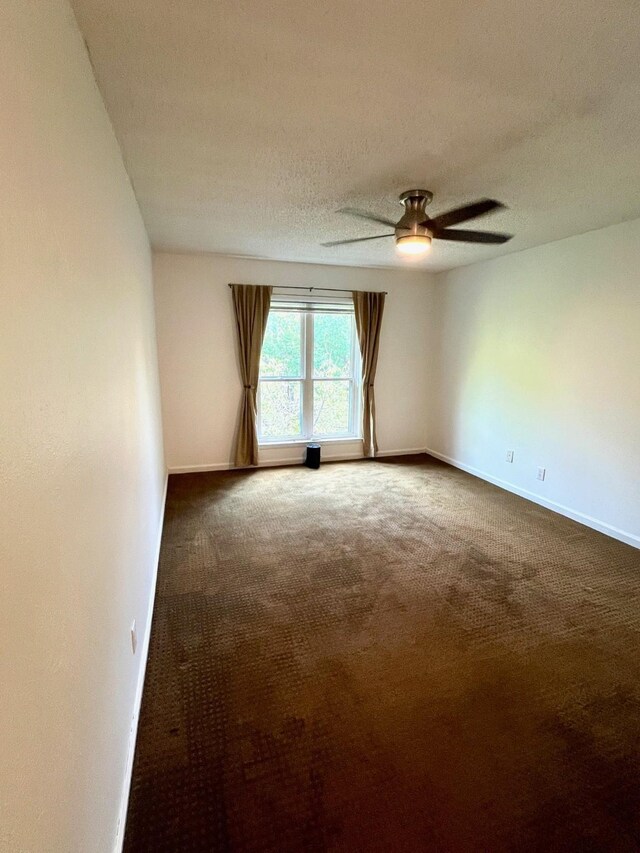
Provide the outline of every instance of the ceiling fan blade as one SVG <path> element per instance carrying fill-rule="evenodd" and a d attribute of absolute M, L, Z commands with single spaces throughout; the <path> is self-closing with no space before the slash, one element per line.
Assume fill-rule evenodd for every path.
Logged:
<path fill-rule="evenodd" d="M 502 244 L 511 239 L 513 235 L 501 233 L 466 230 L 445 229 L 432 231 L 434 239 L 483 244 Z"/>
<path fill-rule="evenodd" d="M 386 218 L 382 217 L 376 215 L 360 209 L 346 207 L 338 210 L 337 213 L 343 213 L 363 219 L 387 225 L 394 228 L 396 227 L 396 222 Z"/>
<path fill-rule="evenodd" d="M 322 246 L 327 247 L 331 247 L 335 246 L 361 242 L 366 241 L 373 240 L 395 236 L 395 231 L 394 233 L 378 235 L 360 238 L 351 239 L 321 243 Z"/>
<path fill-rule="evenodd" d="M 496 200 L 488 199 L 482 199 L 482 200 L 451 210 L 433 218 L 427 224 L 437 229 L 446 228 L 487 214 L 494 211 L 503 209 L 506 207 Z"/>

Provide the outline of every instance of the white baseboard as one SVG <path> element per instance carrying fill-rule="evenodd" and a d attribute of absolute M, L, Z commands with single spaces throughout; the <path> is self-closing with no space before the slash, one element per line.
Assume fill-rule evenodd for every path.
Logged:
<path fill-rule="evenodd" d="M 226 470 L 240 470 L 230 463 L 209 463 L 198 465 L 169 467 L 169 474 L 198 473 Z M 302 457 L 298 455 L 261 461 L 257 467 L 272 467 L 301 464 Z M 378 451 L 377 457 L 385 457 L 389 456 L 423 454 L 429 452 L 424 447 L 418 448 Z M 345 461 L 363 459 L 363 454 L 337 454 L 323 457 L 323 463 L 328 463 L 336 461 Z"/>
<path fill-rule="evenodd" d="M 410 455 L 415 455 L 424 454 L 428 452 L 423 446 L 422 448 L 414 448 L 399 450 L 382 451 L 378 451 L 376 458 L 385 457 L 395 456 Z"/>
<path fill-rule="evenodd" d="M 182 466 L 177 466 L 169 467 L 168 470 L 169 475 L 174 474 L 197 473 L 201 473 L 225 470 L 229 470 L 235 467 L 228 463 L 205 463 L 205 464 Z"/>
<path fill-rule="evenodd" d="M 543 496 L 496 477 L 432 449 L 427 448 L 425 452 L 434 457 L 470 474 L 564 516 L 595 530 L 634 547 L 640 548 L 640 537 L 623 530 L 569 507 L 562 505 Z"/>
<path fill-rule="evenodd" d="M 162 511 L 156 546 L 155 557 L 148 606 L 145 635 L 140 646 L 140 660 L 129 737 L 124 779 L 115 839 L 113 853 L 121 853 L 123 848 L 127 814 L 132 775 L 139 718 L 147 664 L 157 581 L 160 552 L 163 530 L 168 484 L 168 472 L 165 478 L 163 496 L 161 504 Z"/>

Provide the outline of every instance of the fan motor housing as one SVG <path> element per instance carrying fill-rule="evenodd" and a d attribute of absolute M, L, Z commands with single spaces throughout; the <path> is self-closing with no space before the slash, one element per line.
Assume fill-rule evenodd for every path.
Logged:
<path fill-rule="evenodd" d="M 405 208 L 405 212 L 396 225 L 396 238 L 413 235 L 420 236 L 432 236 L 427 226 L 428 218 L 425 208 L 432 201 L 433 195 L 431 191 L 419 189 L 404 191 L 399 198 L 400 202 Z"/>

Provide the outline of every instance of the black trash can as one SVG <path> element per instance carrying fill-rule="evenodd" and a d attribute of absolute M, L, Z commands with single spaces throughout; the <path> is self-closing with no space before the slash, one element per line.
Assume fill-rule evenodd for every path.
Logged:
<path fill-rule="evenodd" d="M 317 444 L 308 444 L 306 450 L 306 454 L 304 464 L 307 468 L 316 469 L 320 468 L 321 445 Z"/>

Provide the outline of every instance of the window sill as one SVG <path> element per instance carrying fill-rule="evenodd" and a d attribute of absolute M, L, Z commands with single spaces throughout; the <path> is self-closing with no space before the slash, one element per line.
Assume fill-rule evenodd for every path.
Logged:
<path fill-rule="evenodd" d="M 259 441 L 259 449 L 292 447 L 297 446 L 304 447 L 311 443 L 318 444 L 322 446 L 350 443 L 362 442 L 362 437 L 354 436 L 322 439 L 299 439 L 287 441 Z"/>

